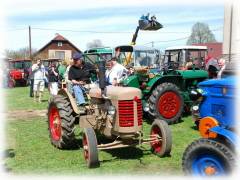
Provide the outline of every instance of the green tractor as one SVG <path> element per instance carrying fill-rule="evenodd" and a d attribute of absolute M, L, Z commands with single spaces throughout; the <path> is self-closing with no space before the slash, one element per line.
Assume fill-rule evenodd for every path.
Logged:
<path fill-rule="evenodd" d="M 138 66 L 143 59 L 148 62 L 152 59 L 148 54 L 142 51 L 143 57 L 137 59 L 139 51 L 134 50 L 134 46 L 124 45 L 126 46 L 119 46 L 115 48 L 117 59 L 118 57 L 119 62 L 126 62 L 126 58 L 128 63 L 123 63 L 133 72 L 122 81 L 123 86 L 135 87 L 141 89 L 143 96 L 143 111 L 156 118 L 164 120 L 169 124 L 177 123 L 180 119 L 184 110 L 189 112 L 192 102 L 189 96 L 190 92 L 197 87 L 198 83 L 208 78 L 208 73 L 204 69 L 204 58 L 207 52 L 207 46 L 186 46 L 167 48 L 164 55 L 163 62 L 156 58 L 160 56 L 155 50 L 155 55 L 150 56 L 155 57 L 155 61 L 150 62 L 147 66 Z"/>

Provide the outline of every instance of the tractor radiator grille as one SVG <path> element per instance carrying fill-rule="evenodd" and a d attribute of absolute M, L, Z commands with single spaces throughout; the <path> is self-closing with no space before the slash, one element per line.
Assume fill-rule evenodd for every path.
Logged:
<path fill-rule="evenodd" d="M 142 116 L 143 117 L 142 103 L 141 99 L 138 99 L 137 102 L 137 110 L 138 122 L 138 126 L 142 125 L 143 120 Z"/>
<path fill-rule="evenodd" d="M 133 100 L 121 100 L 123 101 L 118 101 L 119 113 L 119 126 L 122 127 L 130 127 L 134 126 L 134 104 Z"/>
<path fill-rule="evenodd" d="M 118 102 L 119 110 L 119 126 L 122 127 L 130 127 L 134 126 L 134 101 L 132 100 L 123 100 Z M 142 125 L 143 117 L 142 119 L 143 115 L 142 104 L 141 99 L 138 99 L 137 102 L 137 114 L 138 126 Z"/>

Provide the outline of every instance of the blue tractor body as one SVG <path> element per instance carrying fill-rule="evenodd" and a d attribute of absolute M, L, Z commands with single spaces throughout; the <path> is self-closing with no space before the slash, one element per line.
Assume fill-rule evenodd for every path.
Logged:
<path fill-rule="evenodd" d="M 201 118 L 203 118 L 209 116 L 214 118 L 219 122 L 219 126 L 220 126 L 227 129 L 236 127 L 235 126 L 235 110 L 234 106 L 236 97 L 235 93 L 236 91 L 236 77 L 231 76 L 233 77 L 228 77 L 224 79 L 210 80 L 199 83 L 199 88 L 202 89 L 203 93 L 202 94 L 204 98 L 199 107 L 200 117 Z"/>
<path fill-rule="evenodd" d="M 186 149 L 183 155 L 182 162 L 183 170 L 186 174 L 195 175 L 205 176 L 220 175 L 225 175 L 233 171 L 236 156 L 235 153 L 235 147 L 237 139 L 237 135 L 235 131 L 235 127 L 236 123 L 235 118 L 236 107 L 235 109 L 236 91 L 236 76 L 229 76 L 223 79 L 210 80 L 199 83 L 198 86 L 199 87 L 198 92 L 195 92 L 196 97 L 195 98 L 199 103 L 198 107 L 199 115 L 199 129 L 200 133 L 203 138 L 196 140 L 189 145 Z"/>

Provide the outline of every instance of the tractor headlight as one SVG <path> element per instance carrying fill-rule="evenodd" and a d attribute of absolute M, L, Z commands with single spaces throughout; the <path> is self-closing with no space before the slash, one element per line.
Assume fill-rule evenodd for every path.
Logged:
<path fill-rule="evenodd" d="M 111 115 L 115 115 L 116 111 L 115 107 L 113 106 L 109 106 L 108 109 L 108 114 Z"/>
<path fill-rule="evenodd" d="M 199 106 L 198 105 L 194 105 L 192 108 L 193 111 L 198 111 L 199 110 Z"/>
<path fill-rule="evenodd" d="M 149 103 L 145 103 L 144 107 L 143 108 L 144 111 L 147 112 L 150 110 Z"/>
<path fill-rule="evenodd" d="M 199 102 L 203 100 L 203 90 L 201 89 L 194 89 L 193 91 L 192 89 L 189 95 L 191 100 L 194 101 L 199 101 Z"/>

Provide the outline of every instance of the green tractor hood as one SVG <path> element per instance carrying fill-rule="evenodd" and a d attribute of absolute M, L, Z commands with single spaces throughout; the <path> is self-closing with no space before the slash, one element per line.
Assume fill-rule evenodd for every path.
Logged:
<path fill-rule="evenodd" d="M 176 70 L 182 75 L 183 79 L 188 79 L 203 78 L 208 78 L 208 72 L 204 70 Z"/>

